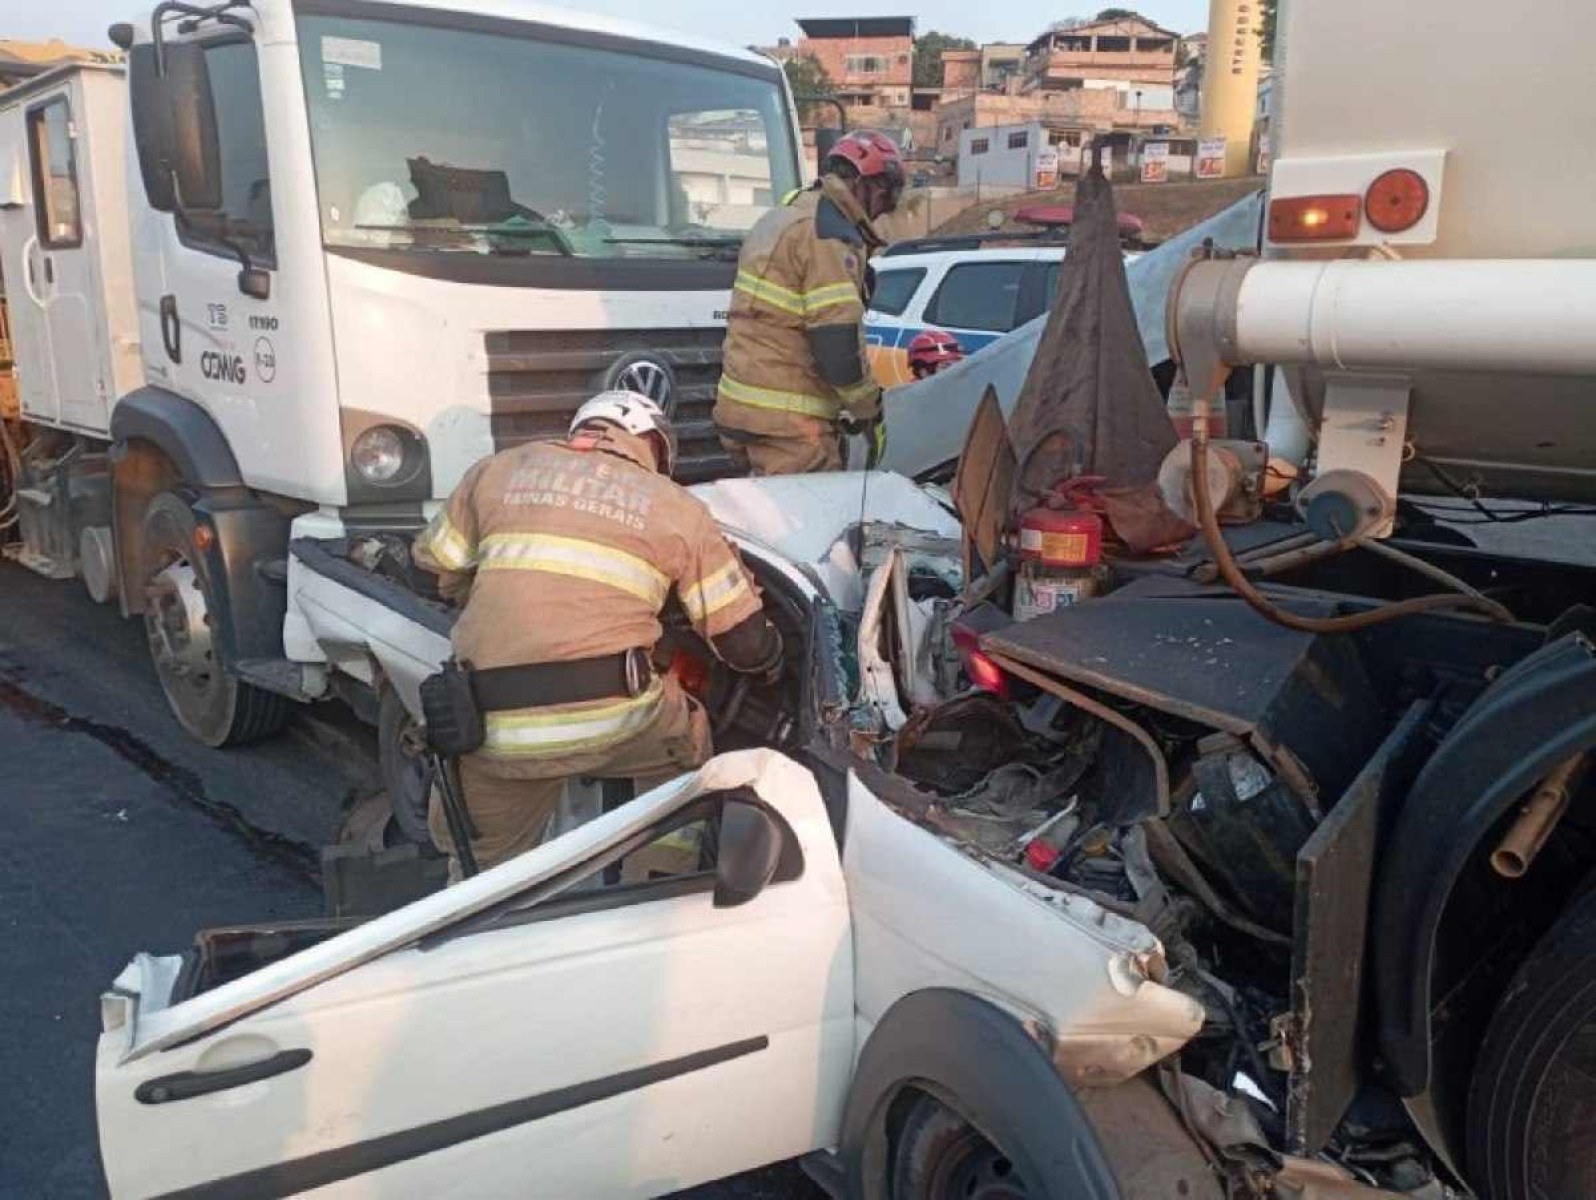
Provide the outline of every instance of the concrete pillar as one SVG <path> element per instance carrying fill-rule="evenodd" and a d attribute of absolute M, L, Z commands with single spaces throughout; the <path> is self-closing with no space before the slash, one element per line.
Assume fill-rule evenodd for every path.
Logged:
<path fill-rule="evenodd" d="M 1208 37 L 1201 88 L 1200 137 L 1226 136 L 1226 177 L 1246 175 L 1250 169 L 1251 137 L 1256 108 L 1260 60 L 1261 3 L 1257 0 L 1210 0 Z"/>

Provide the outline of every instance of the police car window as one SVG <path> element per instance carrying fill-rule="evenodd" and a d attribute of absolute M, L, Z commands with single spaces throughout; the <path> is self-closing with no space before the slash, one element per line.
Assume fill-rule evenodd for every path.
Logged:
<path fill-rule="evenodd" d="M 1021 280 L 1026 264 L 1022 262 L 996 263 L 965 263 L 953 267 L 942 282 L 927 314 L 927 321 L 946 327 L 1006 333 L 1014 327 Z"/>
<path fill-rule="evenodd" d="M 1062 266 L 1062 261 L 1049 263 L 1046 268 L 1044 290 L 1047 306 L 1051 308 L 1053 301 L 1057 297 Z"/>
<path fill-rule="evenodd" d="M 1026 324 L 1050 309 L 1057 294 L 1062 262 L 1034 263 L 1029 277 L 1024 280 L 1015 315 L 1015 327 Z"/>
<path fill-rule="evenodd" d="M 909 270 L 878 271 L 875 278 L 875 287 L 871 297 L 870 311 L 893 316 L 902 315 L 927 273 L 924 269 Z"/>

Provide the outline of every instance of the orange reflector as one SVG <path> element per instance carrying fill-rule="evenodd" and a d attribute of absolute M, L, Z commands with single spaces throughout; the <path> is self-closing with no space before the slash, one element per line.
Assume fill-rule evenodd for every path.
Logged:
<path fill-rule="evenodd" d="M 1355 195 L 1320 195 L 1272 199 L 1269 210 L 1268 235 L 1272 242 L 1295 242 L 1345 240 L 1355 237 L 1359 229 L 1360 198 Z"/>
<path fill-rule="evenodd" d="M 1422 176 L 1410 169 L 1399 168 L 1385 171 L 1373 181 L 1366 193 L 1364 206 L 1369 223 L 1380 232 L 1393 233 L 1405 231 L 1419 222 L 1427 211 L 1429 198 L 1428 185 Z"/>

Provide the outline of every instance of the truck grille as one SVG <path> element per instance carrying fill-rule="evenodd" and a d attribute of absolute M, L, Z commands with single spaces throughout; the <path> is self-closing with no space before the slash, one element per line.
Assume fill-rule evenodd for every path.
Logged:
<path fill-rule="evenodd" d="M 494 331 L 485 335 L 491 430 L 496 451 L 532 441 L 564 438 L 573 413 L 586 399 L 612 385 L 626 365 L 641 353 L 666 363 L 674 378 L 674 416 L 680 447 L 676 477 L 685 484 L 737 473 L 715 437 L 711 414 L 721 370 L 723 329 L 715 328 L 577 331 Z"/>

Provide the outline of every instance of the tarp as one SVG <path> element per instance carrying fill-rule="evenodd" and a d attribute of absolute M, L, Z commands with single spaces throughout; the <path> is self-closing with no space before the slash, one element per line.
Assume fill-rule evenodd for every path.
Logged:
<path fill-rule="evenodd" d="M 1062 481 L 1076 474 L 1103 476 L 1109 488 L 1134 488 L 1156 481 L 1160 465 L 1179 440 L 1151 374 L 1132 305 L 1118 233 L 1111 184 L 1096 167 L 1078 181 L 1069 244 L 1055 300 L 1008 426 L 1019 467 L 1010 509 L 1016 513 L 1032 506 Z"/>
<path fill-rule="evenodd" d="M 1005 415 L 1012 412 L 1049 317 L 1042 316 L 993 342 L 954 367 L 923 381 L 888 391 L 884 405 L 888 438 L 883 467 L 914 477 L 957 458 L 980 399 L 988 387 L 992 388 Z M 1260 193 L 1256 193 L 1129 262 L 1125 270 L 1147 360 L 1155 364 L 1169 358 L 1165 337 L 1164 309 L 1170 283 L 1177 269 L 1190 257 L 1191 249 L 1210 237 L 1219 248 L 1256 250 L 1262 206 Z"/>

